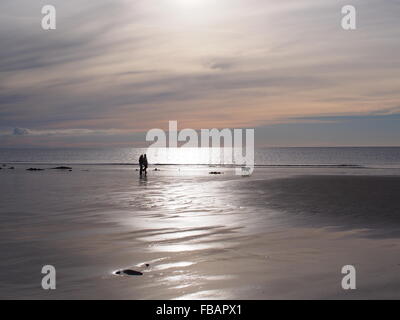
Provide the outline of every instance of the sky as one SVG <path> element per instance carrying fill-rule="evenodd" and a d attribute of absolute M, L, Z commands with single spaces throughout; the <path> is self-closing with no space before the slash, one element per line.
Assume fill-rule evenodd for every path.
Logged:
<path fill-rule="evenodd" d="M 400 1 L 396 0 L 217 0 L 33 0 L 1 0 L 0 5 L 0 147 L 76 147 L 139 146 L 144 144 L 146 132 L 153 128 L 167 129 L 169 120 L 177 120 L 180 129 L 233 128 L 255 128 L 256 146 L 400 146 Z M 351 4 L 357 9 L 357 30 L 347 31 L 341 27 L 341 7 Z M 42 7 L 49 4 L 54 5 L 57 11 L 57 30 L 42 30 Z"/>

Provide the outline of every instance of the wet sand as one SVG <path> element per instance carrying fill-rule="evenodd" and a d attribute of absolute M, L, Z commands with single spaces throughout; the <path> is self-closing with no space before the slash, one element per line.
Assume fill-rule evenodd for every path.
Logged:
<path fill-rule="evenodd" d="M 45 171 L 25 171 L 32 166 L 16 165 L 14 170 L 1 170 L 0 235 L 0 298 L 39 299 L 259 299 L 311 299 L 400 298 L 400 259 L 398 255 L 400 243 L 400 196 L 400 173 L 397 169 L 327 168 L 258 168 L 252 177 L 237 177 L 232 170 L 222 168 L 223 175 L 209 175 L 209 168 L 195 167 L 163 167 L 160 172 L 149 171 L 148 179 L 140 179 L 134 169 L 128 166 L 73 166 L 73 171 L 48 170 L 49 166 L 38 166 Z M 341 290 L 341 267 L 352 263 L 357 269 L 357 291 Z M 41 290 L 41 267 L 46 264 L 55 265 L 57 272 L 57 289 L 52 291 Z M 115 275 L 116 270 L 132 269 L 143 275 Z"/>

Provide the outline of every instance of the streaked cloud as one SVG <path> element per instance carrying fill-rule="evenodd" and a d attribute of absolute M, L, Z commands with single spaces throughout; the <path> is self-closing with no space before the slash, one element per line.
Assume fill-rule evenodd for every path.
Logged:
<path fill-rule="evenodd" d="M 49 130 L 33 130 L 25 128 L 15 128 L 9 133 L 4 133 L 4 135 L 25 136 L 29 135 L 32 136 L 80 136 L 99 135 L 103 136 L 104 135 L 115 135 L 128 133 L 124 130 L 113 129 L 103 130 L 79 129 L 71 129 Z"/>
<path fill-rule="evenodd" d="M 128 0 L 51 1 L 57 9 L 57 31 L 44 32 L 40 27 L 40 9 L 47 1 L 3 0 L 0 5 L 0 134 L 0 144 L 20 143 L 22 138 L 47 144 L 71 137 L 70 143 L 80 143 L 79 136 L 89 145 L 91 136 L 94 144 L 101 143 L 100 137 L 104 137 L 104 143 L 131 143 L 131 137 L 156 127 L 166 128 L 168 120 L 178 120 L 182 127 L 202 128 L 219 127 L 265 127 L 321 120 L 325 116 L 386 113 L 397 108 L 400 99 L 399 54 L 400 50 L 399 5 L 396 1 L 353 0 L 358 12 L 358 30 L 349 33 L 340 28 L 341 8 L 348 2 L 340 0 L 291 0 L 281 3 L 270 0 L 228 0 L 191 2 L 180 0 Z M 30 128 L 15 141 L 9 135 L 13 128 Z M 308 133 L 303 140 L 314 143 Z M 264 136 L 266 141 L 275 135 Z M 377 131 L 386 129 L 378 126 Z"/>

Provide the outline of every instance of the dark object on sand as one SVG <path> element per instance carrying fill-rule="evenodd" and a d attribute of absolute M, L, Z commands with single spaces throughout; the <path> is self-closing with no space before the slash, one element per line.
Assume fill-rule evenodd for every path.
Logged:
<path fill-rule="evenodd" d="M 222 174 L 222 172 L 212 171 L 214 172 L 210 172 L 208 173 L 214 175 L 218 175 Z"/>
<path fill-rule="evenodd" d="M 26 169 L 26 171 L 44 171 L 44 169 L 36 168 L 28 168 L 30 169 Z"/>
<path fill-rule="evenodd" d="M 156 168 L 155 167 L 154 171 L 162 171 L 160 169 Z"/>
<path fill-rule="evenodd" d="M 143 273 L 141 272 L 129 269 L 125 269 L 127 270 L 119 270 L 115 272 L 115 274 L 120 275 L 139 276 L 143 275 Z"/>
<path fill-rule="evenodd" d="M 7 169 L 13 170 L 16 168 L 14 167 L 10 167 Z"/>
<path fill-rule="evenodd" d="M 6 167 L 6 164 L 3 164 L 2 167 Z"/>
<path fill-rule="evenodd" d="M 151 265 L 147 263 L 146 262 L 145 266 L 148 267 Z"/>
<path fill-rule="evenodd" d="M 72 168 L 71 167 L 61 166 L 57 167 L 51 169 L 55 170 L 70 170 L 71 172 Z"/>

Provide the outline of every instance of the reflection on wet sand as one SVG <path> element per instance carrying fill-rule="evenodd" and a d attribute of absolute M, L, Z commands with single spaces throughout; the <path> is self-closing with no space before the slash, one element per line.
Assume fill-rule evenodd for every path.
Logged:
<path fill-rule="evenodd" d="M 315 279 L 326 284 L 330 297 L 340 296 L 340 291 L 334 280 L 341 264 L 366 259 L 369 247 L 379 248 L 385 241 L 371 243 L 366 239 L 356 240 L 365 230 L 354 230 L 350 232 L 336 232 L 328 225 L 313 229 L 305 228 L 294 222 L 291 227 L 287 213 L 268 208 L 268 204 L 279 202 L 279 198 L 271 198 L 276 189 L 273 179 L 250 181 L 227 178 L 217 180 L 201 177 L 188 177 L 182 176 L 177 183 L 161 179 L 147 184 L 144 196 L 129 200 L 131 205 L 143 209 L 126 219 L 124 223 L 137 229 L 136 238 L 141 244 L 142 252 L 163 257 L 154 261 L 149 271 L 149 279 L 151 286 L 165 291 L 161 297 L 184 299 L 263 298 L 286 297 L 323 297 L 325 291 L 318 286 L 307 284 L 308 279 Z M 390 254 L 380 252 L 383 260 L 390 261 Z M 302 292 L 294 290 L 303 286 L 309 288 Z M 378 267 L 367 264 L 371 272 Z M 256 187 L 265 180 L 266 187 Z M 286 196 L 285 190 L 281 190 L 279 196 Z M 395 241 L 391 245 L 399 246 L 399 242 Z M 319 182 L 324 178 L 310 180 Z M 361 244 L 362 249 L 353 246 Z M 285 286 L 292 288 L 286 291 Z M 270 187 L 267 181 L 271 181 Z"/>
<path fill-rule="evenodd" d="M 344 298 L 340 287 L 341 267 L 348 264 L 355 265 L 361 282 L 359 290 L 350 294 L 355 298 L 399 298 L 398 272 L 400 241 L 396 230 L 398 219 L 392 212 L 398 212 L 398 201 L 394 196 L 399 184 L 398 172 L 391 171 L 338 168 L 329 169 L 330 174 L 349 178 L 333 178 L 326 174 L 327 169 L 286 168 L 260 169 L 251 177 L 237 177 L 228 169 L 222 169 L 225 174 L 210 176 L 207 169 L 164 167 L 162 171 L 149 171 L 147 179 L 138 179 L 137 173 L 130 168 L 93 167 L 89 172 L 74 167 L 74 176 L 50 170 L 34 175 L 18 169 L 12 173 L 2 173 L 2 211 L 7 213 L 0 216 L 0 245 L 4 264 L 0 265 L 0 278 L 5 298 L 48 298 L 38 285 L 36 276 L 44 264 L 55 264 L 60 280 L 51 298 L 150 299 L 224 299 L 325 298 Z M 378 206 L 364 205 L 374 202 L 384 207 L 385 216 L 376 217 Z M 371 191 L 378 182 L 379 189 L 366 200 L 365 183 Z M 132 270 L 131 275 L 114 275 L 117 270 Z M 378 177 L 385 174 L 395 176 L 391 180 Z M 337 194 L 345 194 L 341 202 L 334 199 Z M 353 204 L 342 209 L 341 203 Z M 387 216 L 389 224 L 382 221 Z"/>

